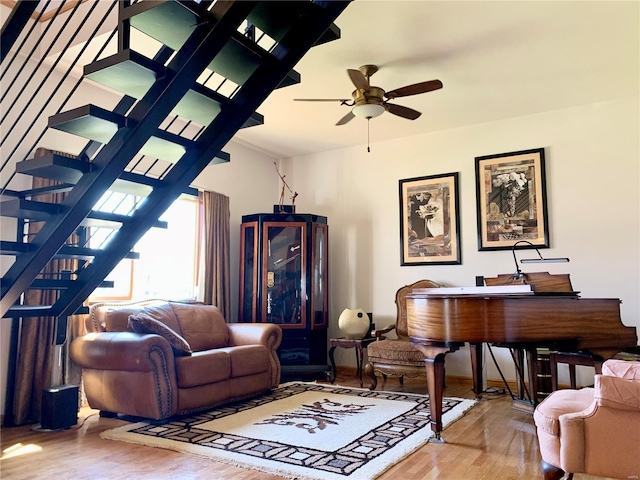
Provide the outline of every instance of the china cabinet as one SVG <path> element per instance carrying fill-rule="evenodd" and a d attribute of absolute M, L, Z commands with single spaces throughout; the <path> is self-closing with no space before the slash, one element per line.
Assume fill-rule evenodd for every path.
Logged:
<path fill-rule="evenodd" d="M 256 214 L 243 216 L 241 228 L 240 265 L 239 320 L 243 322 L 265 322 L 278 324 L 283 329 L 283 339 L 279 351 L 283 372 L 307 372 L 328 370 L 327 356 L 328 300 L 328 226 L 326 217 L 311 214 L 276 213 L 272 214 Z"/>

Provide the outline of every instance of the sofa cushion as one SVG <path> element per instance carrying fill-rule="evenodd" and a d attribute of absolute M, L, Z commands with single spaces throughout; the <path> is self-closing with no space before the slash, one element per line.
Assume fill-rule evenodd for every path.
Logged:
<path fill-rule="evenodd" d="M 190 345 L 194 352 L 203 351 L 229 346 L 229 332 L 224 318 L 217 307 L 209 305 L 191 305 L 171 303 L 171 306 L 179 324 L 181 333 Z"/>
<path fill-rule="evenodd" d="M 128 319 L 130 315 L 134 315 L 142 311 L 146 311 L 153 318 L 160 321 L 180 334 L 180 327 L 170 306 L 166 301 L 158 300 L 150 300 L 152 301 L 136 302 L 129 304 L 97 304 L 92 307 L 91 311 L 93 327 L 92 330 L 113 332 L 126 331 L 128 327 Z"/>
<path fill-rule="evenodd" d="M 160 321 L 156 320 L 145 311 L 141 311 L 134 315 L 130 315 L 127 330 L 138 333 L 150 333 L 160 335 L 168 341 L 176 355 L 190 355 L 192 350 L 188 342 L 181 336 L 172 329 Z"/>
<path fill-rule="evenodd" d="M 230 374 L 231 378 L 237 378 L 262 373 L 269 370 L 270 366 L 270 362 L 268 349 L 263 345 L 244 345 L 225 348 L 220 350 L 227 351 L 230 358 L 231 370 Z"/>
<path fill-rule="evenodd" d="M 98 321 L 100 323 L 96 327 L 96 331 L 117 332 L 127 331 L 128 325 L 128 319 L 130 315 L 135 315 L 144 309 L 140 306 L 128 306 L 119 308 L 109 307 L 103 307 L 103 310 L 96 314 L 95 317 L 94 322 Z"/>
<path fill-rule="evenodd" d="M 190 357 L 180 357 L 176 358 L 176 365 L 177 383 L 180 388 L 187 388 L 219 382 L 228 379 L 231 374 L 231 360 L 228 352 L 223 349 L 217 349 L 208 351 L 194 352 Z"/>

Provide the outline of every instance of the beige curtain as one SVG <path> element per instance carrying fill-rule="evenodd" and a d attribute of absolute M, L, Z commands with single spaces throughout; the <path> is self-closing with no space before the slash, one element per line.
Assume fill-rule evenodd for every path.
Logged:
<path fill-rule="evenodd" d="M 42 395 L 43 390 L 52 387 L 52 374 L 54 363 L 54 338 L 57 320 L 53 317 L 29 318 L 17 319 L 13 321 L 21 321 L 16 363 L 14 395 L 11 402 L 7 407 L 12 409 L 6 419 L 15 425 L 39 422 L 40 418 Z M 83 316 L 71 316 L 68 321 L 67 340 L 62 348 L 61 384 L 80 384 L 81 369 L 68 360 L 68 348 L 73 338 L 81 333 L 83 323 Z M 24 305 L 52 305 L 57 300 L 59 293 L 55 290 L 27 290 L 24 295 Z M 78 267 L 77 259 L 54 259 L 41 272 L 45 278 L 54 278 L 63 270 L 75 271 Z M 61 203 L 66 193 L 39 195 L 34 200 L 52 203 Z M 33 189 L 52 185 L 57 182 L 35 177 L 33 181 Z M 43 224 L 31 222 L 28 231 L 31 239 L 38 231 Z M 68 241 L 77 241 L 75 235 Z M 39 156 L 39 150 L 35 156 Z"/>
<path fill-rule="evenodd" d="M 203 277 L 204 303 L 217 306 L 225 318 L 229 321 L 230 309 L 230 220 L 229 197 L 215 192 L 201 191 L 199 195 L 200 217 L 203 235 L 203 255 L 201 263 L 204 267 Z"/>

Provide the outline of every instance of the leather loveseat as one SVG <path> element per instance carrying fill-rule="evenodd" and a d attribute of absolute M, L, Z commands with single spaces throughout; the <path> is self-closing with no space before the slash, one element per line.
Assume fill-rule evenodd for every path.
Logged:
<path fill-rule="evenodd" d="M 87 334 L 75 339 L 71 346 L 71 359 L 82 367 L 84 389 L 89 405 L 105 414 L 122 414 L 158 420 L 211 408 L 228 402 L 256 396 L 278 386 L 280 379 L 280 363 L 276 351 L 281 342 L 282 332 L 279 326 L 272 324 L 227 323 L 216 306 L 162 301 L 147 301 L 127 304 L 97 304 L 92 306 L 86 321 Z"/>

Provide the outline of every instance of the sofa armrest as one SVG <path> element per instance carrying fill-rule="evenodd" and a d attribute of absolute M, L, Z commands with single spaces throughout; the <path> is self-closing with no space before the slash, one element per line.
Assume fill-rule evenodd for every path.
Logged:
<path fill-rule="evenodd" d="M 561 439 L 560 457 L 562 470 L 573 472 L 586 472 L 587 461 L 592 469 L 597 465 L 601 466 L 601 472 L 617 472 L 606 475 L 618 478 L 626 478 L 630 472 L 636 472 L 627 460 L 629 445 L 638 445 L 638 429 L 640 425 L 640 381 L 624 379 L 605 375 L 596 375 L 594 379 L 594 402 L 582 411 L 569 413 L 559 416 Z M 589 448 L 599 442 L 608 446 L 607 449 Z M 630 457 L 637 458 L 634 453 Z"/>
<path fill-rule="evenodd" d="M 94 332 L 75 339 L 71 344 L 70 351 L 72 360 L 82 367 L 83 385 L 88 402 L 91 407 L 99 410 L 160 420 L 175 414 L 178 409 L 178 392 L 174 354 L 167 340 L 159 335 L 128 332 Z"/>
<path fill-rule="evenodd" d="M 280 326 L 274 324 L 262 323 L 232 323 L 228 325 L 231 346 L 248 345 L 263 345 L 268 349 L 270 357 L 270 372 L 271 382 L 270 387 L 275 388 L 279 385 L 281 374 L 281 366 L 277 351 L 282 341 L 282 330 Z"/>
<path fill-rule="evenodd" d="M 263 344 L 270 349 L 275 350 L 279 347 L 282 340 L 282 331 L 279 325 L 263 323 L 233 323 L 228 324 L 231 346 Z"/>
<path fill-rule="evenodd" d="M 154 367 L 152 352 L 162 355 L 168 365 L 174 365 L 174 355 L 172 349 L 167 340 L 156 334 L 141 334 L 130 332 L 95 332 L 73 339 L 70 350 L 72 360 L 83 368 L 102 370 L 133 371 L 153 371 Z"/>

